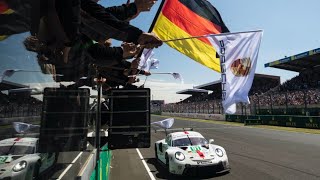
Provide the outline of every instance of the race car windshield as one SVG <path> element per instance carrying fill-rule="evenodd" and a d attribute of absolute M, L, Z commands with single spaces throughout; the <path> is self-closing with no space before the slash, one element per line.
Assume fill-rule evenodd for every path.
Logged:
<path fill-rule="evenodd" d="M 195 137 L 188 137 L 190 138 L 186 138 L 178 139 L 173 141 L 173 146 L 177 147 L 182 146 L 189 146 L 200 145 L 204 145 L 208 144 L 207 140 L 203 138 Z"/>
<path fill-rule="evenodd" d="M 13 145 L 11 146 L 0 146 L 0 155 L 17 155 L 30 154 L 34 153 L 34 147 L 30 146 Z"/>

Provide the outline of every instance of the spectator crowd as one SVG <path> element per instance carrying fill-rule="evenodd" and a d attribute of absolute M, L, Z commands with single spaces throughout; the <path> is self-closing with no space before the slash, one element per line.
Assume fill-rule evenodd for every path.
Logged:
<path fill-rule="evenodd" d="M 40 115 L 42 108 L 42 101 L 39 100 L 30 96 L 24 96 L 8 95 L 1 93 L 0 94 L 0 118 L 14 117 L 35 116 L 40 116 Z"/>

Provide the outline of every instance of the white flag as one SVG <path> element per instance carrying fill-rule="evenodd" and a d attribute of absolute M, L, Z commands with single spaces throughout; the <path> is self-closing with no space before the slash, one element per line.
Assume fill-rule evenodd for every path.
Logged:
<path fill-rule="evenodd" d="M 219 52 L 221 64 L 221 71 L 222 93 L 222 102 L 225 112 L 229 114 L 234 114 L 236 110 L 235 103 L 243 102 L 249 104 L 248 94 L 251 88 L 256 68 L 257 61 L 262 35 L 262 31 L 251 31 L 253 32 L 230 33 L 226 34 L 214 35 L 207 37 L 211 43 L 217 50 Z"/>
<path fill-rule="evenodd" d="M 24 133 L 28 131 L 36 128 L 40 128 L 40 126 L 39 125 L 35 125 L 21 122 L 13 122 L 13 126 L 16 132 L 20 133 Z"/>
<path fill-rule="evenodd" d="M 156 125 L 162 128 L 167 129 L 171 128 L 174 122 L 174 119 L 173 118 L 169 118 L 164 120 L 151 123 L 152 124 Z"/>
<path fill-rule="evenodd" d="M 17 71 L 19 70 L 12 69 L 8 69 L 4 71 L 0 76 L 0 84 L 2 82 L 5 77 L 10 77 Z"/>
<path fill-rule="evenodd" d="M 148 69 L 158 69 L 159 65 L 159 60 L 158 59 L 150 58 L 150 68 Z"/>
<path fill-rule="evenodd" d="M 142 53 L 142 55 L 141 55 L 139 64 L 138 68 L 141 69 L 145 69 L 147 66 L 147 61 L 151 58 L 153 57 L 154 53 L 152 50 L 153 49 L 147 49 L 145 48 Z"/>
<path fill-rule="evenodd" d="M 172 75 L 175 79 L 179 79 L 183 85 L 184 82 L 182 76 L 181 77 L 180 73 L 172 73 Z"/>

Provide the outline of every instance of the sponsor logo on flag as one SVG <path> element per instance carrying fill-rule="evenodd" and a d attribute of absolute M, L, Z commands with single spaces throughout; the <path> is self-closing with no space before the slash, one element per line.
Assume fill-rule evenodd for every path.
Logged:
<path fill-rule="evenodd" d="M 231 65 L 231 71 L 234 75 L 239 77 L 248 76 L 249 72 L 250 74 L 251 66 L 251 60 L 249 56 L 248 58 L 244 58 L 235 60 Z"/>

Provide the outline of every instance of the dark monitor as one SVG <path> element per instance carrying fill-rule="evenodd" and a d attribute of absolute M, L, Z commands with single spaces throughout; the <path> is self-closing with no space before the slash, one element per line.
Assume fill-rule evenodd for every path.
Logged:
<path fill-rule="evenodd" d="M 87 123 L 88 117 L 89 97 L 90 93 L 89 89 L 84 89 L 50 88 L 45 88 L 43 98 L 43 111 L 41 117 L 41 122 L 39 144 L 39 152 L 54 152 L 77 151 L 82 151 L 86 149 L 87 141 L 88 124 Z"/>
<path fill-rule="evenodd" d="M 146 88 L 144 89 L 116 89 L 110 91 L 110 117 L 108 137 L 109 137 L 108 145 L 110 149 L 140 148 L 150 148 L 150 89 Z"/>

